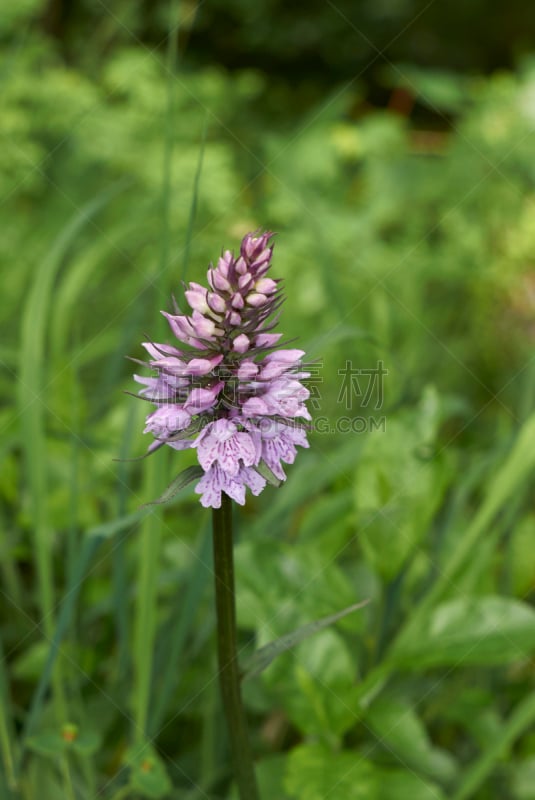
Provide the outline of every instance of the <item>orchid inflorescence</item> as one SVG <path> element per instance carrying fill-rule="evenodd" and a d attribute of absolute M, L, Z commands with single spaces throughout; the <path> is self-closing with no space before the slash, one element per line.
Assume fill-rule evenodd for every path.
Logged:
<path fill-rule="evenodd" d="M 170 345 L 147 342 L 143 344 L 150 357 L 148 365 L 158 372 L 156 377 L 133 376 L 144 388 L 138 394 L 158 406 L 146 419 L 145 433 L 152 433 L 156 440 L 149 446 L 149 453 L 164 445 L 180 450 L 195 448 L 202 472 L 196 490 L 204 507 L 220 508 L 222 491 L 240 504 L 244 504 L 246 486 L 257 496 L 264 488 L 267 481 L 283 481 L 286 477 L 281 462 L 294 463 L 297 445 L 308 448 L 306 420 L 311 420 L 305 402 L 310 393 L 300 381 L 310 375 L 301 369 L 304 351 L 296 349 L 280 349 L 281 334 L 273 332 L 283 299 L 279 281 L 266 277 L 272 258 L 272 233 L 247 234 L 242 241 L 238 258 L 226 250 L 214 268 L 211 264 L 207 274 L 209 289 L 191 281 L 184 294 L 193 313 L 186 315 L 163 312 L 173 333 L 182 345 L 180 349 Z"/>

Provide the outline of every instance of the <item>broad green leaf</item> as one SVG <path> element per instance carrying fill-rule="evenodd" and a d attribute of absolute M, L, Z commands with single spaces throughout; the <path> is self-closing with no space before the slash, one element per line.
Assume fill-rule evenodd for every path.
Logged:
<path fill-rule="evenodd" d="M 258 675 L 265 670 L 278 655 L 291 649 L 305 639 L 326 627 L 333 624 L 349 614 L 364 607 L 369 601 L 368 600 L 353 605 L 341 611 L 307 624 L 289 633 L 266 645 L 255 653 L 245 668 L 243 678 L 244 680 Z"/>
<path fill-rule="evenodd" d="M 66 750 L 67 743 L 59 731 L 44 731 L 28 738 L 26 744 L 28 748 L 34 752 L 47 757 L 56 758 Z"/>
<path fill-rule="evenodd" d="M 174 498 L 178 493 L 190 483 L 199 478 L 204 474 L 204 470 L 198 465 L 194 465 L 187 468 L 178 475 L 169 485 L 159 498 L 144 505 L 165 504 Z"/>
<path fill-rule="evenodd" d="M 511 783 L 512 793 L 515 800 L 535 800 L 535 755 L 522 761 L 516 761 L 511 764 Z"/>
<path fill-rule="evenodd" d="M 67 724 L 60 730 L 44 730 L 28 738 L 25 745 L 32 751 L 44 756 L 55 758 L 60 754 L 70 750 L 74 751 L 83 756 L 87 756 L 96 752 L 100 744 L 101 738 L 95 730 L 80 729 L 77 725 Z"/>
<path fill-rule="evenodd" d="M 265 682 L 273 690 L 275 703 L 283 702 L 287 715 L 300 731 L 335 746 L 339 744 L 343 734 L 356 724 L 359 715 L 357 701 L 359 689 L 356 677 L 356 666 L 354 654 L 334 628 L 326 628 L 313 637 L 304 641 L 294 650 L 279 657 L 265 674 Z"/>
<path fill-rule="evenodd" d="M 33 681 L 38 679 L 42 672 L 47 659 L 49 648 L 48 642 L 40 640 L 29 645 L 17 658 L 13 660 L 12 668 L 12 672 L 15 677 L 20 680 L 29 680 Z"/>
<path fill-rule="evenodd" d="M 428 775 L 442 782 L 449 781 L 455 776 L 456 768 L 454 760 L 445 752 L 433 747 L 424 724 L 417 714 L 413 705 L 404 699 L 384 697 L 373 703 L 366 715 L 366 722 L 387 750 L 398 756 L 401 762 L 417 771 Z"/>
<path fill-rule="evenodd" d="M 369 761 L 358 751 L 345 750 L 336 752 L 320 745 L 300 745 L 289 754 L 286 770 L 285 786 L 292 800 L 366 800 L 436 800 L 445 800 L 444 796 L 437 785 L 417 775 L 410 770 L 384 768 Z"/>
<path fill-rule="evenodd" d="M 286 759 L 286 755 L 273 755 L 262 759 L 255 763 L 255 771 L 259 792 L 261 798 L 276 800 L 289 800 L 289 796 L 283 789 L 283 782 Z M 230 793 L 229 800 L 239 800 L 239 795 L 236 785 L 234 784 Z"/>
<path fill-rule="evenodd" d="M 447 706 L 442 710 L 444 723 L 453 723 L 466 729 L 483 752 L 500 737 L 503 723 L 495 693 L 490 685 L 488 688 L 471 686 L 457 690 L 454 697 L 448 698 Z"/>
<path fill-rule="evenodd" d="M 412 669 L 418 669 L 438 665 L 466 666 L 477 664 L 482 665 L 503 664 L 526 657 L 535 651 L 535 612 L 528 604 L 510 598 L 494 596 L 468 598 L 464 597 L 441 604 L 428 614 L 401 639 L 391 653 L 391 660 L 399 666 Z"/>
<path fill-rule="evenodd" d="M 292 800 L 330 800 L 380 800 L 380 790 L 377 774 L 370 762 L 363 758 L 359 752 L 334 752 L 320 745 L 301 745 L 294 749 L 288 759 L 285 780 L 285 787 Z"/>
<path fill-rule="evenodd" d="M 443 412 L 435 391 L 429 389 L 424 394 L 417 411 L 397 419 L 389 419 L 387 435 L 369 437 L 355 475 L 355 504 L 357 515 L 357 534 L 369 564 L 388 580 L 393 579 L 427 532 L 429 523 L 441 500 L 451 473 L 446 455 L 433 457 L 433 440 Z"/>
<path fill-rule="evenodd" d="M 436 784 L 425 779 L 408 770 L 384 770 L 379 773 L 379 781 L 381 789 L 378 800 L 446 800 L 445 796 Z"/>
<path fill-rule="evenodd" d="M 257 648 L 262 646 L 313 619 L 322 618 L 354 603 L 356 590 L 342 569 L 332 559 L 327 562 L 312 541 L 295 546 L 284 542 L 274 544 L 271 534 L 269 538 L 259 539 L 244 538 L 235 548 L 236 580 L 238 623 L 257 630 Z M 359 626 L 363 615 L 359 615 L 351 621 L 351 625 Z"/>
<path fill-rule="evenodd" d="M 163 762 L 151 746 L 140 744 L 130 749 L 126 755 L 126 763 L 131 767 L 130 780 L 130 785 L 133 791 L 138 792 L 144 797 L 153 798 L 157 800 L 168 794 L 172 787 Z"/>
<path fill-rule="evenodd" d="M 312 497 L 304 512 L 299 524 L 299 542 L 313 542 L 315 548 L 319 551 L 326 562 L 336 558 L 346 545 L 354 539 L 353 489 L 349 488 L 344 490 Z M 356 585 L 360 586 L 360 582 L 356 581 Z"/>
<path fill-rule="evenodd" d="M 91 730 L 86 730 L 84 727 L 78 734 L 71 744 L 71 749 L 83 756 L 88 756 L 97 752 L 101 743 L 101 737 L 97 731 Z"/>

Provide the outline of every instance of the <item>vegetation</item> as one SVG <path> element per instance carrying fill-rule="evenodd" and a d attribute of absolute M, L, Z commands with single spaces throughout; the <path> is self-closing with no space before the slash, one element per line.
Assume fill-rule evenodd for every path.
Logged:
<path fill-rule="evenodd" d="M 42 3 L 29 0 L 1 8 L 3 104 L 0 157 L 2 301 L 0 306 L 1 592 L 0 623 L 0 796 L 15 800 L 234 797 L 217 685 L 209 517 L 189 487 L 163 510 L 145 506 L 189 463 L 187 454 L 158 452 L 148 461 L 129 461 L 144 453 L 143 420 L 148 406 L 122 394 L 136 389 L 126 355 L 141 359 L 140 341 L 162 335 L 157 313 L 181 295 L 181 280 L 202 280 L 209 261 L 251 229 L 277 231 L 273 271 L 284 279 L 287 298 L 281 328 L 318 361 L 313 380 L 313 416 L 322 421 L 281 489 L 268 488 L 237 515 L 236 572 L 242 664 L 267 642 L 366 599 L 369 604 L 300 642 L 243 684 L 262 798 L 281 800 L 530 800 L 535 797 L 535 608 L 535 514 L 529 490 L 535 467 L 535 140 L 535 65 L 526 56 L 516 69 L 477 76 L 395 62 L 379 71 L 387 103 L 375 107 L 360 83 L 344 81 L 302 95 L 258 65 L 228 70 L 194 50 L 182 56 L 192 7 L 180 7 L 183 42 L 170 36 L 165 48 L 152 40 L 170 28 L 165 5 L 150 36 L 110 11 L 98 25 L 99 54 L 84 38 L 84 15 L 70 19 L 72 40 L 58 43 L 44 31 Z M 365 383 L 350 370 L 374 370 L 381 361 L 385 369 L 383 399 L 364 404 Z"/>

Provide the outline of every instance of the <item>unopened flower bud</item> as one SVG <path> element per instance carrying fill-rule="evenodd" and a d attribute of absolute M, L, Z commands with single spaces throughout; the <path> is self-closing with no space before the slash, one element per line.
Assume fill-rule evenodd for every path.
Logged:
<path fill-rule="evenodd" d="M 249 338 L 244 334 L 240 334 L 234 339 L 233 344 L 233 350 L 241 354 L 245 353 L 249 349 L 250 343 Z"/>
<path fill-rule="evenodd" d="M 207 292 L 205 288 L 195 283 L 189 283 L 189 289 L 184 293 L 187 301 L 191 308 L 205 314 L 208 309 L 207 300 L 206 301 Z"/>
<path fill-rule="evenodd" d="M 253 307 L 259 307 L 263 305 L 267 302 L 267 296 L 261 293 L 253 292 L 246 296 L 246 303 Z"/>
<path fill-rule="evenodd" d="M 237 274 L 241 275 L 245 275 L 247 271 L 247 265 L 244 259 L 240 257 L 235 263 L 234 268 Z"/>
<path fill-rule="evenodd" d="M 211 310 L 217 313 L 224 313 L 226 309 L 226 303 L 224 299 L 219 294 L 213 293 L 208 293 L 207 298 L 207 303 Z"/>
<path fill-rule="evenodd" d="M 241 275 L 238 281 L 238 288 L 242 291 L 246 291 L 252 286 L 253 282 L 253 277 L 249 274 L 244 274 L 246 275 Z"/>
<path fill-rule="evenodd" d="M 222 273 L 219 268 L 210 270 L 209 278 L 211 285 L 214 290 L 223 291 L 228 291 L 231 289 L 231 285 L 227 279 Z"/>
<path fill-rule="evenodd" d="M 236 293 L 232 295 L 231 302 L 232 307 L 236 309 L 242 309 L 244 306 L 244 301 L 242 296 L 240 293 Z"/>
<path fill-rule="evenodd" d="M 267 278 L 262 278 L 255 282 L 255 290 L 260 293 L 267 295 L 274 293 L 277 289 L 277 284 L 274 280 Z"/>
<path fill-rule="evenodd" d="M 276 344 L 280 338 L 281 338 L 282 334 L 263 333 L 256 335 L 255 342 L 255 347 L 270 347 Z"/>

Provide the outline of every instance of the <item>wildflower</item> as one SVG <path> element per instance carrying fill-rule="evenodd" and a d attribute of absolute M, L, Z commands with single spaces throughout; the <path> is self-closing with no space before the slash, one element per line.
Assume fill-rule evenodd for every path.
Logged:
<path fill-rule="evenodd" d="M 158 407 L 147 417 L 145 432 L 152 433 L 156 440 L 149 448 L 149 453 L 165 444 L 179 450 L 195 447 L 200 468 L 196 490 L 204 507 L 220 508 L 222 492 L 243 505 L 247 486 L 256 496 L 265 488 L 266 478 L 282 480 L 286 478 L 281 462 L 292 464 L 296 455 L 296 446 L 308 447 L 305 420 L 311 420 L 305 403 L 310 393 L 300 381 L 310 375 L 301 369 L 303 350 L 279 348 L 280 334 L 272 332 L 283 299 L 279 281 L 266 277 L 272 257 L 271 233 L 249 234 L 243 238 L 238 256 L 226 250 L 215 267 L 211 265 L 207 274 L 209 289 L 191 281 L 184 294 L 191 309 L 191 314 L 162 312 L 181 347 L 145 342 L 143 346 L 149 355 L 148 366 L 157 372 L 156 377 L 133 376 L 143 387 L 138 394 Z"/>

